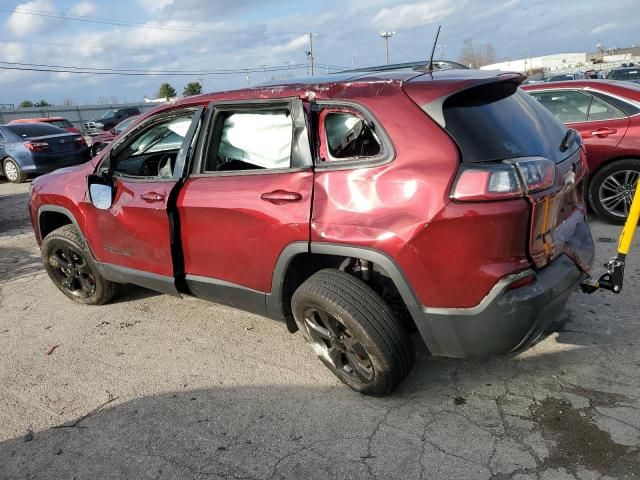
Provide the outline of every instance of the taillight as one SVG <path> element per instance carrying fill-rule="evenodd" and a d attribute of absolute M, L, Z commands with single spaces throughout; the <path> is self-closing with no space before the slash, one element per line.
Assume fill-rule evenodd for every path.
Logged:
<path fill-rule="evenodd" d="M 480 201 L 503 200 L 520 197 L 528 193 L 535 193 L 546 189 L 552 186 L 555 180 L 555 164 L 548 159 L 540 158 L 526 158 L 517 160 L 488 164 L 461 164 L 451 195 L 451 199 L 459 201 Z"/>
<path fill-rule="evenodd" d="M 86 143 L 83 137 L 80 136 L 75 139 L 75 146 L 79 148 L 86 146 Z"/>
<path fill-rule="evenodd" d="M 50 145 L 46 142 L 25 142 L 24 145 L 27 149 L 33 152 L 42 152 L 46 150 L 49 146 Z"/>

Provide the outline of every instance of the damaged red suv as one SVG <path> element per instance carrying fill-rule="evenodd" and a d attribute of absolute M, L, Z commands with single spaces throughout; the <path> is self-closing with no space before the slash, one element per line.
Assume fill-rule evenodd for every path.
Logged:
<path fill-rule="evenodd" d="M 193 97 L 161 106 L 146 114 L 88 164 L 58 171 L 34 180 L 30 203 L 31 218 L 46 270 L 57 287 L 71 299 L 90 306 L 107 302 L 127 283 L 171 294 L 196 296 L 284 321 L 291 333 L 300 330 L 322 362 L 345 383 L 359 392 L 381 395 L 391 392 L 412 370 L 415 354 L 409 332 L 418 331 L 432 355 L 458 357 L 483 356 L 516 351 L 534 343 L 564 305 L 593 262 L 594 246 L 585 217 L 584 178 L 588 174 L 581 139 L 518 87 L 524 76 L 468 70 L 428 71 L 411 68 L 380 72 L 354 72 Z"/>

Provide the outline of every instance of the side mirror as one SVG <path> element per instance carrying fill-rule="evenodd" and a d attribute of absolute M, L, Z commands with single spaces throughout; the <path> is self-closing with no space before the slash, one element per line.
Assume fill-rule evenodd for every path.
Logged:
<path fill-rule="evenodd" d="M 91 203 L 97 208 L 103 210 L 107 210 L 112 206 L 114 194 L 114 190 L 113 183 L 109 177 L 101 175 L 89 175 L 87 179 L 88 185 L 88 191 Z"/>

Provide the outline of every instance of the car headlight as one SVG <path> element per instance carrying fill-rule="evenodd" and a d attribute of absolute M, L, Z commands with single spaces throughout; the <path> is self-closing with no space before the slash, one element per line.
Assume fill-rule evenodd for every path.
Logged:
<path fill-rule="evenodd" d="M 102 123 L 97 122 L 95 125 L 97 126 L 95 127 L 102 128 L 104 127 L 104 124 Z"/>

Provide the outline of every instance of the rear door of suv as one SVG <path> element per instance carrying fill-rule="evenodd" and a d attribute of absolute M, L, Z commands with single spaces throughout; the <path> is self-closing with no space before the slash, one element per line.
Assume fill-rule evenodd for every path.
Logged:
<path fill-rule="evenodd" d="M 312 193 L 314 176 L 303 102 L 299 99 L 285 99 L 221 102 L 211 104 L 189 176 L 180 191 L 177 201 L 183 257 L 183 272 L 187 287 L 196 296 L 231 305 L 242 305 L 244 309 L 265 313 L 265 293 L 270 292 L 274 268 L 280 254 L 286 246 L 295 242 L 308 243 Z"/>

